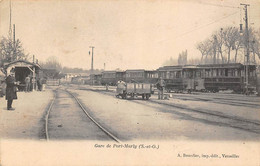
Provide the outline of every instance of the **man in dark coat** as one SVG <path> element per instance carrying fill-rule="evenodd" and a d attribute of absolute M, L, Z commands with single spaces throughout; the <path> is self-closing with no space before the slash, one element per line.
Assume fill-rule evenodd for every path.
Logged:
<path fill-rule="evenodd" d="M 17 83 L 15 82 L 14 71 L 15 70 L 11 70 L 10 73 L 10 74 L 6 79 L 6 92 L 7 108 L 9 110 L 15 110 L 12 107 L 12 103 L 14 99 L 17 99 L 16 87 Z"/>
<path fill-rule="evenodd" d="M 156 84 L 158 91 L 158 99 L 161 100 L 159 99 L 163 100 L 164 98 L 164 92 L 165 82 L 162 78 L 161 76 Z"/>

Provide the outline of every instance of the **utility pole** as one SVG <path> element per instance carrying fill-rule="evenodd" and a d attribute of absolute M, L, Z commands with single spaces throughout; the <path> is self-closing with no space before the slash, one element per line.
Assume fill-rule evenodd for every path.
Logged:
<path fill-rule="evenodd" d="M 13 60 L 17 60 L 16 51 L 16 45 L 15 32 L 15 24 L 13 24 L 13 49 L 14 47 L 13 54 Z"/>
<path fill-rule="evenodd" d="M 214 36 L 213 47 L 213 64 L 216 64 L 216 59 L 217 47 L 216 49 L 217 45 L 216 47 L 217 42 L 217 38 L 215 34 Z"/>
<path fill-rule="evenodd" d="M 251 5 L 247 4 L 243 4 L 241 3 L 240 5 L 244 6 L 245 14 L 245 45 L 246 49 L 245 58 L 245 66 L 246 70 L 245 68 L 246 72 L 245 70 L 246 83 L 245 81 L 246 94 L 248 93 L 249 73 L 248 74 L 249 56 L 250 55 L 249 48 L 249 37 L 248 22 L 248 18 L 247 7 Z"/>
<path fill-rule="evenodd" d="M 96 47 L 90 46 L 91 50 L 92 48 L 92 53 L 91 66 L 91 85 L 93 85 L 93 77 L 92 79 L 93 75 L 93 58 L 94 48 Z"/>
<path fill-rule="evenodd" d="M 12 26 L 11 28 L 12 22 L 12 13 L 11 4 L 11 0 L 10 0 L 9 5 L 10 10 L 9 8 L 10 12 L 9 10 L 10 14 L 9 12 L 10 15 L 9 18 L 10 16 L 9 20 L 10 18 L 9 23 L 9 37 L 12 38 Z"/>

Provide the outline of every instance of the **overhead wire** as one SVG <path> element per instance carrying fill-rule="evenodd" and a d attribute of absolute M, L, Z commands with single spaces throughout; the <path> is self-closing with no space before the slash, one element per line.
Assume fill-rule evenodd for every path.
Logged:
<path fill-rule="evenodd" d="M 238 8 L 239 10 L 240 7 L 231 6 L 225 5 L 214 4 L 205 2 L 199 2 L 200 4 L 212 6 L 220 7 L 233 8 Z"/>
<path fill-rule="evenodd" d="M 186 35 L 194 31 L 198 30 L 202 28 L 204 28 L 210 25 L 220 21 L 227 18 L 228 17 L 229 17 L 236 14 L 237 13 L 239 12 L 237 11 L 233 13 L 232 13 L 229 15 L 223 17 L 207 24 L 203 25 L 191 30 L 184 33 L 180 35 L 175 37 L 175 39 Z M 169 40 L 172 40 L 170 39 L 167 39 L 159 41 L 159 43 Z"/>

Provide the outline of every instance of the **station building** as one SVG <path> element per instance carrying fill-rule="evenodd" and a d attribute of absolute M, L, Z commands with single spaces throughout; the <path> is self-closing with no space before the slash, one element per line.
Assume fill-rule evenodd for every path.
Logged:
<path fill-rule="evenodd" d="M 38 63 L 34 63 L 24 60 L 17 60 L 6 64 L 4 64 L 4 68 L 8 76 L 12 68 L 15 72 L 15 79 L 20 82 L 19 89 L 21 91 L 25 89 L 25 79 L 28 75 L 33 79 L 31 80 L 32 86 L 32 90 L 36 90 L 37 89 L 37 85 L 36 80 L 42 77 L 43 74 L 42 73 L 41 67 Z"/>

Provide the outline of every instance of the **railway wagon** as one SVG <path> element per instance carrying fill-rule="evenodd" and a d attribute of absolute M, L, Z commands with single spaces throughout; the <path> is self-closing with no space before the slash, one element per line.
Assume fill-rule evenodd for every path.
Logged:
<path fill-rule="evenodd" d="M 182 77 L 183 66 L 165 66 L 164 67 L 160 67 L 158 70 L 158 74 L 159 78 L 162 78 L 165 82 L 165 87 L 166 91 L 175 91 L 177 92 L 182 91 L 186 88 L 185 83 Z"/>
<path fill-rule="evenodd" d="M 116 71 L 105 71 L 103 72 L 102 73 L 101 84 L 104 85 L 109 85 L 113 86 L 111 85 L 116 85 Z"/>
<path fill-rule="evenodd" d="M 116 86 L 117 82 L 120 81 L 125 81 L 125 72 L 123 71 L 106 71 L 102 72 L 101 84 L 104 85 Z"/>
<path fill-rule="evenodd" d="M 246 66 L 240 63 L 234 63 L 230 64 L 211 64 L 199 65 L 197 66 L 198 72 L 201 78 L 204 79 L 204 85 L 206 90 L 213 92 L 217 92 L 220 90 L 232 90 L 235 92 L 240 92 L 238 93 L 245 91 L 245 80 L 246 82 L 245 70 Z M 255 89 L 256 85 L 256 66 L 254 65 L 248 65 L 248 87 L 249 91 L 253 91 Z"/>
<path fill-rule="evenodd" d="M 186 91 L 187 90 L 188 92 L 195 91 L 205 91 L 205 87 L 204 85 L 205 81 L 202 77 L 201 79 L 201 73 L 200 69 L 196 68 L 198 67 L 194 65 L 185 65 L 184 67 L 183 65 L 182 73 L 183 85 Z"/>
<path fill-rule="evenodd" d="M 126 70 L 125 73 L 125 81 L 128 82 L 135 82 L 148 83 L 155 84 L 158 80 L 158 72 L 155 70 L 148 70 L 140 69 L 136 69 L 134 70 Z"/>
<path fill-rule="evenodd" d="M 146 83 L 129 83 L 119 82 L 117 86 L 117 93 L 116 97 L 122 96 L 120 97 L 123 99 L 127 99 L 127 97 L 130 97 L 132 99 L 135 97 L 141 96 L 142 98 L 148 100 L 151 96 L 153 89 L 152 84 Z"/>
<path fill-rule="evenodd" d="M 90 74 L 90 75 L 88 78 L 87 76 L 84 83 L 86 84 L 93 85 L 101 85 L 102 81 L 102 74 Z"/>

